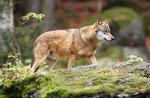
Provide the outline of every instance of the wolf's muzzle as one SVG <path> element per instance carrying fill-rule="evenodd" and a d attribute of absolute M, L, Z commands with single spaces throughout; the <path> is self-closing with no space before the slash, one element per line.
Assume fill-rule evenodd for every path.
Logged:
<path fill-rule="evenodd" d="M 112 37 L 111 40 L 114 40 L 116 38 Z"/>

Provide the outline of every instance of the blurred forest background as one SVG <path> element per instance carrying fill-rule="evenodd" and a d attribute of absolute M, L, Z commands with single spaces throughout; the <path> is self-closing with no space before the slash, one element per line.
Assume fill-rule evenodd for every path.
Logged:
<path fill-rule="evenodd" d="M 109 23 L 111 28 L 112 34 L 116 37 L 115 41 L 110 42 L 106 42 L 103 46 L 98 48 L 97 51 L 96 56 L 99 62 L 115 61 L 118 62 L 126 60 L 128 55 L 135 55 L 144 59 L 144 61 L 150 62 L 150 54 L 150 0 L 0 0 L 0 67 L 9 67 L 2 64 L 12 62 L 14 57 L 16 61 L 15 56 L 22 61 L 24 65 L 29 65 L 31 62 L 32 54 L 32 50 L 35 39 L 42 33 L 49 30 L 64 29 L 74 28 L 81 27 L 87 25 L 93 24 L 99 18 L 106 19 L 110 19 Z M 20 24 L 21 19 L 20 18 L 30 12 L 33 12 L 38 14 L 41 13 L 46 15 L 42 22 L 32 18 L 24 24 Z M 62 60 L 63 61 L 59 61 L 56 67 L 59 68 L 66 67 L 67 62 Z M 75 66 L 84 64 L 88 64 L 90 63 L 86 60 L 77 61 Z M 15 53 L 21 53 L 19 55 Z"/>

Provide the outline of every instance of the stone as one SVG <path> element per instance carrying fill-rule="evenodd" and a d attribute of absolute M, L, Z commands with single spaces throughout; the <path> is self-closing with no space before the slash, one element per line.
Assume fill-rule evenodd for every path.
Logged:
<path fill-rule="evenodd" d="M 130 98 L 130 95 L 128 94 L 121 94 L 116 96 L 119 98 Z"/>
<path fill-rule="evenodd" d="M 42 73 L 38 73 L 37 76 L 42 75 L 43 75 L 43 76 L 48 74 L 48 72 L 40 72 Z"/>
<path fill-rule="evenodd" d="M 145 38 L 143 24 L 141 20 L 137 17 L 136 17 L 133 22 L 127 24 L 120 28 L 118 32 L 119 33 L 118 35 L 120 36 L 117 36 L 117 40 L 119 44 L 123 45 L 132 46 L 144 46 L 145 44 Z"/>
<path fill-rule="evenodd" d="M 123 47 L 123 53 L 124 57 L 126 57 L 130 55 L 136 55 L 138 57 L 142 58 L 145 62 L 149 62 L 150 60 L 150 56 L 149 58 L 148 52 L 145 47 L 139 46 L 135 46 L 137 47 Z M 127 60 L 127 58 L 124 59 Z"/>
<path fill-rule="evenodd" d="M 150 87 L 146 86 L 150 84 L 149 77 L 144 77 L 147 75 L 146 71 L 149 72 L 150 68 L 150 63 L 143 62 L 137 61 L 128 61 L 124 62 L 106 62 L 99 65 L 79 66 L 74 68 L 54 70 L 49 72 L 42 72 L 36 73 L 30 76 L 28 76 L 23 79 L 19 80 L 15 80 L 4 82 L 0 84 L 0 97 L 3 96 L 3 98 L 5 98 L 4 96 L 15 98 L 18 97 L 41 98 L 46 98 L 44 97 L 51 98 L 100 98 L 149 98 L 150 94 L 150 90 L 149 92 Z M 131 86 L 130 84 L 134 83 L 135 86 Z M 134 92 L 134 90 L 132 92 L 132 89 L 137 89 Z M 138 88 L 139 84 L 140 83 L 140 88 Z M 140 75 L 141 73 L 143 74 L 144 72 L 144 75 Z M 137 90 L 138 89 L 140 89 L 144 91 Z"/>

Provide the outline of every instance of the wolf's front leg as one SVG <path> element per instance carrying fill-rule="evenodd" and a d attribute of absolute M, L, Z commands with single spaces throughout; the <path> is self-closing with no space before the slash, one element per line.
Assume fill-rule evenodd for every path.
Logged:
<path fill-rule="evenodd" d="M 68 64 L 68 68 L 72 68 L 74 64 L 76 57 L 75 55 L 70 55 L 69 58 Z"/>
<path fill-rule="evenodd" d="M 94 55 L 90 57 L 89 58 L 92 64 L 98 64 L 98 63 L 96 59 L 95 55 Z"/>

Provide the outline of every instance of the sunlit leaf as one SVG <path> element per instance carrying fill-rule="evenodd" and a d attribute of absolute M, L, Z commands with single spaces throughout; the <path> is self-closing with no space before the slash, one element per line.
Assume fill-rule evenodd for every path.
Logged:
<path fill-rule="evenodd" d="M 28 20 L 32 17 L 40 21 L 41 22 L 42 22 L 42 18 L 46 17 L 45 16 L 44 14 L 38 14 L 31 12 L 28 13 L 24 16 L 21 17 L 21 19 L 25 21 L 30 21 Z"/>

